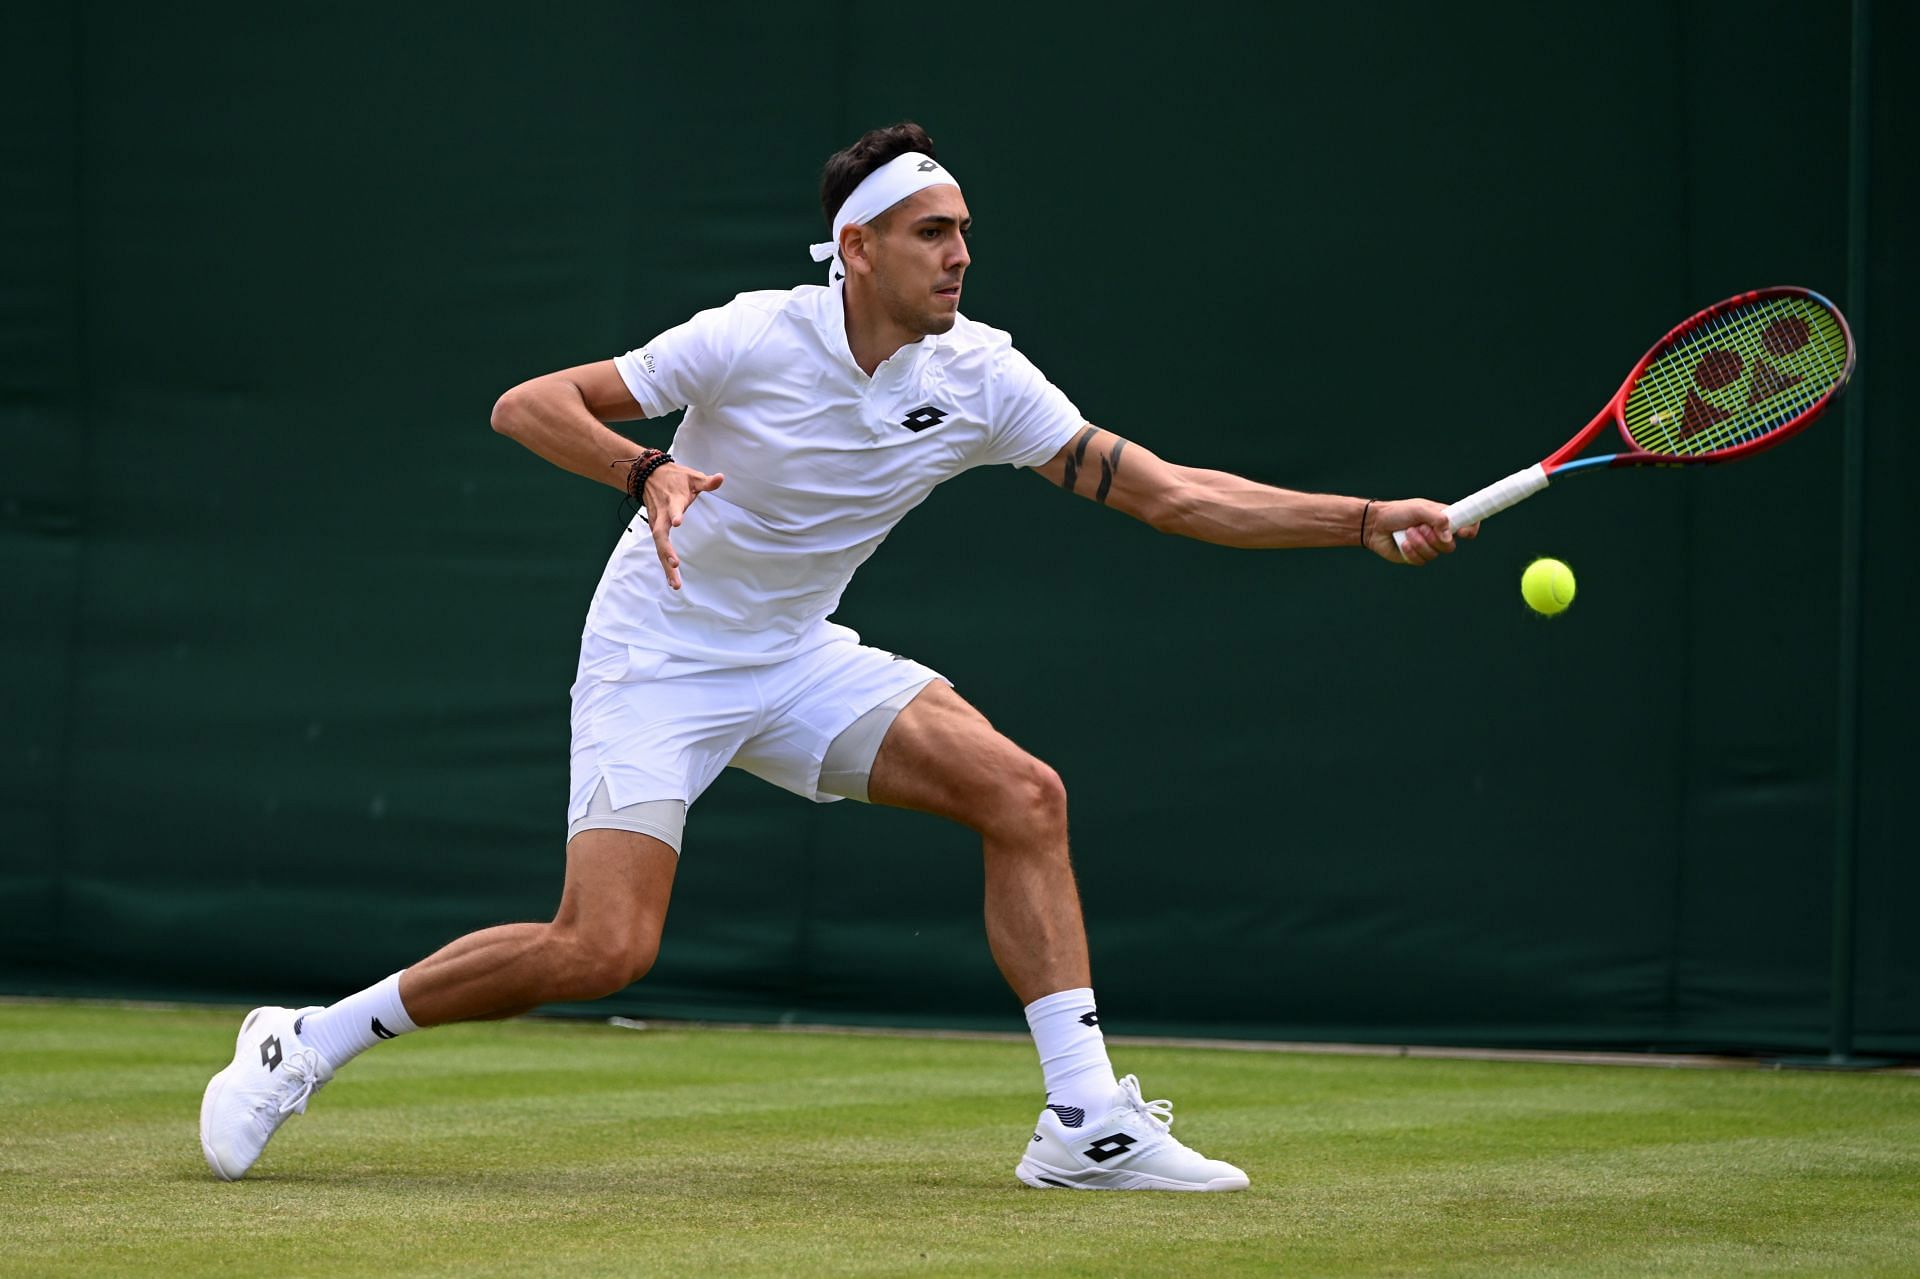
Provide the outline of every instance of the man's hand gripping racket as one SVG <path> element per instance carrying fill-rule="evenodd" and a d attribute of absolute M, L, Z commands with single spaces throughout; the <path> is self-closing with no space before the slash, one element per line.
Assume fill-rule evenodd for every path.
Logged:
<path fill-rule="evenodd" d="M 1498 481 L 1445 509 L 1452 529 L 1464 529 L 1543 490 L 1556 475 L 1596 468 L 1705 464 L 1737 459 L 1775 444 L 1815 421 L 1843 391 L 1854 366 L 1854 344 L 1845 318 L 1827 298 L 1802 288 L 1776 287 L 1744 293 L 1708 308 L 1672 329 L 1642 357 L 1610 402 L 1588 424 L 1545 460 Z M 1611 424 L 1617 428 L 1627 447 L 1624 451 L 1573 460 Z M 1394 533 L 1396 546 L 1406 555 L 1405 534 Z"/>

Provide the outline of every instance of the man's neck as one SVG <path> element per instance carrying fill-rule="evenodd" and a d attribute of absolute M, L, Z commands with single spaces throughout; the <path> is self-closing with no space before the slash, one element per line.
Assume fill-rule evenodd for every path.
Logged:
<path fill-rule="evenodd" d="M 891 321 L 876 300 L 843 286 L 846 338 L 854 361 L 868 377 L 872 377 L 879 366 L 905 346 L 920 341 L 924 335 L 905 329 Z"/>

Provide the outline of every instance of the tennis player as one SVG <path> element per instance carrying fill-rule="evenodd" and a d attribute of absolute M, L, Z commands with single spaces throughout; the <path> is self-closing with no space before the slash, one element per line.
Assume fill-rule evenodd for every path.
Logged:
<path fill-rule="evenodd" d="M 987 464 L 1031 468 L 1062 489 L 1178 535 L 1241 548 L 1358 546 L 1394 564 L 1428 562 L 1455 546 L 1441 504 L 1294 492 L 1168 461 L 1093 424 L 997 330 L 960 314 L 971 220 L 960 186 L 917 124 L 872 131 L 825 163 L 821 196 L 832 239 L 812 247 L 829 283 L 739 295 L 617 358 L 541 376 L 505 392 L 492 426 L 562 469 L 627 491 L 644 509 L 612 553 L 586 618 L 573 702 L 566 875 L 555 918 L 476 931 L 378 984 L 324 1008 L 259 1007 L 243 1020 L 232 1062 L 209 1082 L 200 1114 L 203 1151 L 217 1177 L 234 1180 L 251 1168 L 280 1124 L 362 1050 L 423 1027 L 502 1016 L 617 992 L 649 971 L 658 949 L 689 808 L 727 766 L 821 803 L 845 798 L 933 813 L 972 828 L 983 841 L 986 934 L 997 965 L 1024 1007 L 1040 1058 L 1047 1098 L 1015 1171 L 1031 1187 L 1224 1191 L 1249 1184 L 1241 1169 L 1199 1154 L 1170 1135 L 1171 1104 L 1145 1099 L 1135 1076 L 1116 1077 L 1104 1044 L 1068 844 L 1067 794 L 1057 773 L 1001 734 L 929 666 L 872 646 L 830 619 L 855 571 L 936 484 Z M 642 448 L 607 425 L 684 409 L 670 452 Z"/>

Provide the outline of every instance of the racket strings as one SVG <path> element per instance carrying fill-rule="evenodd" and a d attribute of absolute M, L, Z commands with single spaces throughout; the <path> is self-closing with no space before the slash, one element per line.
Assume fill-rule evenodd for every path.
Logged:
<path fill-rule="evenodd" d="M 1650 452 L 1693 457 L 1729 450 L 1786 427 L 1820 402 L 1847 373 L 1849 350 L 1844 329 L 1826 307 L 1810 297 L 1778 297 L 1731 308 L 1672 338 L 1666 348 L 1650 359 L 1629 394 L 1625 414 L 1628 434 L 1638 446 Z"/>
<path fill-rule="evenodd" d="M 1755 440 L 1790 423 L 1824 396 L 1845 364 L 1845 336 L 1818 305 L 1801 299 L 1777 299 L 1768 303 L 1731 309 L 1681 336 L 1642 373 L 1647 393 L 1630 395 L 1629 422 L 1643 448 L 1676 455 L 1695 456 L 1724 450 Z M 1809 313 L 1830 329 L 1833 342 L 1815 345 Z M 1832 369 L 1823 369 L 1822 353 L 1838 350 Z"/>
<path fill-rule="evenodd" d="M 1775 414 L 1729 413 L 1707 396 L 1740 381 L 1754 353 L 1754 322 L 1774 308 L 1747 307 L 1722 312 L 1678 337 L 1642 374 L 1651 396 L 1643 398 L 1661 406 L 1634 415 L 1636 426 L 1649 436 L 1645 444 L 1669 453 L 1698 454 L 1757 438 L 1773 426 Z M 1804 378 L 1792 377 L 1794 385 L 1804 385 Z"/>

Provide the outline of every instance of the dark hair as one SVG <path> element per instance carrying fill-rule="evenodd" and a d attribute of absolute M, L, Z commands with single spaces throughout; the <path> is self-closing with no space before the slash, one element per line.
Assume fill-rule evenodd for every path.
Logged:
<path fill-rule="evenodd" d="M 823 167 L 821 182 L 821 205 L 829 227 L 853 190 L 873 171 L 901 154 L 919 152 L 937 159 L 933 141 L 919 124 L 906 121 L 884 128 L 870 130 L 850 146 L 830 156 Z"/>

